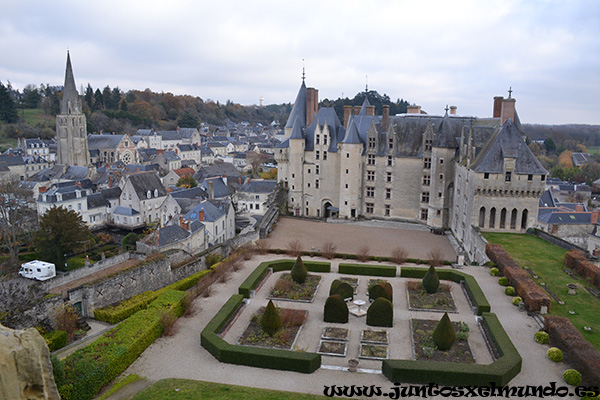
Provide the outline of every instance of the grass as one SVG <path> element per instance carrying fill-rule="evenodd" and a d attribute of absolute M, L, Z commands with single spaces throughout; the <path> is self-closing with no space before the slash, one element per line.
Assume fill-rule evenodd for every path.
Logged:
<path fill-rule="evenodd" d="M 538 237 L 527 235 L 507 233 L 482 233 L 488 242 L 502 245 L 509 254 L 523 267 L 529 267 L 539 277 L 536 282 L 545 282 L 552 292 L 558 296 L 566 304 L 560 305 L 553 299 L 550 314 L 567 317 L 586 339 L 600 351 L 600 301 L 593 296 L 581 286 L 594 287 L 582 278 L 575 280 L 563 272 L 564 267 L 564 257 L 566 250 L 551 244 Z M 579 287 L 576 295 L 568 295 L 568 283 L 576 283 Z M 592 331 L 588 332 L 584 330 L 584 326 L 592 327 Z M 573 316 L 569 311 L 576 311 Z"/>
<path fill-rule="evenodd" d="M 99 396 L 98 400 L 104 400 L 108 398 L 115 393 L 127 385 L 138 381 L 144 379 L 138 375 L 134 374 L 130 374 L 125 377 L 117 382 L 108 390 L 100 397 Z"/>
<path fill-rule="evenodd" d="M 169 400 L 173 399 L 182 400 L 197 400 L 201 399 L 222 400 L 238 399 L 251 400 L 314 400 L 328 398 L 322 396 L 253 388 L 199 381 L 180 379 L 165 379 L 157 382 L 134 396 L 131 400 Z"/>
<path fill-rule="evenodd" d="M 39 124 L 47 124 L 52 127 L 55 124 L 56 118 L 53 116 L 45 113 L 43 109 L 39 108 L 37 109 L 29 109 L 19 110 L 19 117 L 23 117 L 25 123 L 31 126 L 36 126 Z"/>

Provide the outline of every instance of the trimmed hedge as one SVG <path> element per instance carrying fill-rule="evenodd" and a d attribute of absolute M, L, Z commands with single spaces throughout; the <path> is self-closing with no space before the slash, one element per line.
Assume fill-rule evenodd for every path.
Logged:
<path fill-rule="evenodd" d="M 168 290 L 173 290 L 184 291 L 196 285 L 199 280 L 206 275 L 210 274 L 212 270 L 204 270 L 190 276 L 165 287 L 165 288 L 154 291 L 146 291 L 121 302 L 115 306 L 108 306 L 94 310 L 94 319 L 111 324 L 115 324 L 124 320 L 139 311 L 147 308 L 149 304 L 155 300 L 163 293 Z"/>
<path fill-rule="evenodd" d="M 337 279 L 332 281 L 330 288 L 329 295 L 330 296 L 338 294 L 344 299 L 348 299 L 352 300 L 354 295 L 354 290 L 351 285 L 347 283 Z"/>
<path fill-rule="evenodd" d="M 397 272 L 396 266 L 382 265 L 368 265 L 360 264 L 340 263 L 338 269 L 339 274 L 361 275 L 374 276 L 391 277 L 395 277 Z"/>
<path fill-rule="evenodd" d="M 67 332 L 60 330 L 55 330 L 43 335 L 43 336 L 51 352 L 55 351 L 67 345 Z"/>
<path fill-rule="evenodd" d="M 255 289 L 267 273 L 270 267 L 274 272 L 278 272 L 291 270 L 295 261 L 294 259 L 283 259 L 281 260 L 268 261 L 260 264 L 257 267 L 238 288 L 238 293 L 242 295 L 246 298 L 250 298 L 251 291 Z M 303 261 L 304 265 L 308 271 L 324 273 L 331 271 L 331 263 L 327 262 L 309 261 Z"/>
<path fill-rule="evenodd" d="M 206 326 L 201 335 L 201 345 L 220 361 L 227 363 L 272 369 L 292 371 L 306 373 L 311 373 L 321 367 L 321 355 L 316 353 L 298 352 L 288 350 L 272 349 L 234 345 L 228 343 L 220 337 L 218 333 L 235 314 L 245 298 L 242 294 L 232 296 Z"/>
<path fill-rule="evenodd" d="M 490 364 L 483 365 L 479 364 L 462 364 L 447 362 L 432 362 L 428 360 L 417 361 L 411 360 L 384 360 L 382 366 L 382 373 L 392 382 L 417 383 L 436 383 L 441 385 L 466 386 L 488 386 L 492 383 L 499 385 L 506 385 L 521 371 L 522 359 L 503 328 L 495 314 L 486 312 L 482 314 L 484 324 L 490 334 L 492 340 L 502 356 Z"/>
<path fill-rule="evenodd" d="M 589 343 L 571 322 L 568 318 L 559 316 L 545 315 L 545 322 L 546 330 L 550 337 L 550 345 L 562 349 L 565 362 L 582 373 L 583 379 L 583 384 L 588 386 L 597 385 L 600 380 L 600 354 L 593 345 Z"/>
<path fill-rule="evenodd" d="M 565 254 L 565 258 L 564 262 L 566 266 L 574 270 L 581 276 L 587 280 L 595 286 L 595 287 L 600 289 L 600 271 L 596 265 L 588 261 L 583 252 L 579 250 L 571 250 Z"/>
<path fill-rule="evenodd" d="M 389 327 L 393 327 L 393 306 L 391 302 L 387 299 L 383 297 L 380 297 L 372 302 L 367 311 L 366 318 L 366 323 L 368 326 Z"/>
<path fill-rule="evenodd" d="M 64 360 L 65 382 L 64 387 L 69 389 L 60 391 L 62 393 L 71 393 L 62 399 L 86 400 L 91 399 L 97 395 L 101 388 L 107 384 L 122 372 L 152 343 L 163 333 L 162 316 L 165 312 L 175 317 L 180 316 L 183 312 L 183 300 L 187 293 L 179 291 L 166 290 L 144 310 L 138 312 L 103 335 L 89 345 L 71 354 Z"/>
<path fill-rule="evenodd" d="M 337 323 L 347 323 L 349 311 L 343 297 L 339 294 L 335 294 L 327 297 L 324 307 L 324 322 Z"/>
<path fill-rule="evenodd" d="M 378 298 L 383 297 L 393 303 L 393 290 L 391 284 L 388 282 L 381 282 L 368 288 L 369 300 L 375 301 Z"/>
<path fill-rule="evenodd" d="M 473 276 L 457 271 L 450 269 L 437 269 L 436 271 L 440 280 L 449 280 L 458 283 L 464 280 L 465 287 L 473 304 L 477 309 L 476 314 L 480 316 L 485 312 L 490 312 L 491 307 L 479 285 Z M 427 268 L 411 267 L 402 267 L 400 273 L 400 277 L 421 279 L 427 271 Z"/>

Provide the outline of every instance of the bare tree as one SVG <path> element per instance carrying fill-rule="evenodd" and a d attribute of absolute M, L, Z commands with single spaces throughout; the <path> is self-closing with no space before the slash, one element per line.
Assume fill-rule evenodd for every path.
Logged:
<path fill-rule="evenodd" d="M 288 253 L 293 256 L 297 256 L 301 255 L 303 246 L 301 242 L 297 239 L 290 241 L 288 244 Z"/>
<path fill-rule="evenodd" d="M 19 182 L 15 180 L 10 181 L 0 181 L 0 236 L 3 244 L 8 250 L 10 257 L 9 267 L 13 268 L 18 265 L 18 251 L 23 234 L 28 231 L 35 231 L 37 220 L 35 211 L 28 208 L 27 203 L 31 196 L 31 191 L 19 187 Z"/>
<path fill-rule="evenodd" d="M 430 250 L 427 256 L 429 260 L 431 265 L 435 266 L 439 266 L 443 263 L 444 259 L 442 252 L 439 248 L 435 248 L 431 250 Z"/>
<path fill-rule="evenodd" d="M 366 262 L 369 258 L 370 254 L 370 249 L 368 245 L 364 245 L 362 246 L 361 246 L 356 254 L 357 255 L 357 259 L 362 262 Z"/>
<path fill-rule="evenodd" d="M 332 259 L 335 255 L 335 247 L 334 243 L 330 241 L 326 241 L 322 246 L 321 255 L 326 258 L 328 259 Z"/>
<path fill-rule="evenodd" d="M 247 163 L 251 166 L 252 170 L 252 176 L 254 177 L 258 176 L 260 167 L 261 165 L 264 161 L 264 154 L 259 152 L 252 151 L 248 151 L 247 154 Z"/>
<path fill-rule="evenodd" d="M 408 251 L 403 247 L 396 247 L 392 252 L 391 261 L 399 265 L 403 264 L 406 260 L 408 256 Z"/>

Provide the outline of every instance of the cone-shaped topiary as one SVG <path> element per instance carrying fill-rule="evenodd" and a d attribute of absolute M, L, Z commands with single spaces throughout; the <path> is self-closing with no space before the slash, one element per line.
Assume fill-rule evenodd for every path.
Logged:
<path fill-rule="evenodd" d="M 436 271 L 434 266 L 430 266 L 429 270 L 427 272 L 423 278 L 422 283 L 423 287 L 429 294 L 436 293 L 439 288 L 439 279 Z"/>
<path fill-rule="evenodd" d="M 369 300 L 375 300 L 380 297 L 385 298 L 391 302 L 393 302 L 393 290 L 391 284 L 387 282 L 382 282 L 377 284 L 370 287 L 369 290 Z"/>
<path fill-rule="evenodd" d="M 348 309 L 346 304 L 342 296 L 338 294 L 333 295 L 328 297 L 325 303 L 324 310 L 324 322 L 341 323 L 348 323 Z"/>
<path fill-rule="evenodd" d="M 298 256 L 291 270 L 291 276 L 294 281 L 295 282 L 301 284 L 305 282 L 308 273 L 300 256 Z"/>
<path fill-rule="evenodd" d="M 275 334 L 282 326 L 282 322 L 280 317 L 272 301 L 270 299 L 268 304 L 264 311 L 260 320 L 260 325 L 261 329 L 271 336 Z"/>
<path fill-rule="evenodd" d="M 343 299 L 348 299 L 352 300 L 354 292 L 352 286 L 345 282 L 335 279 L 331 284 L 329 295 L 339 294 Z"/>
<path fill-rule="evenodd" d="M 432 335 L 434 343 L 438 349 L 444 351 L 449 350 L 452 346 L 456 339 L 456 334 L 453 326 L 449 318 L 447 313 L 444 314 L 440 321 L 434 330 Z"/>
<path fill-rule="evenodd" d="M 393 327 L 393 306 L 391 302 L 383 297 L 378 297 L 370 306 L 367 311 L 367 318 L 366 322 L 368 326 Z"/>

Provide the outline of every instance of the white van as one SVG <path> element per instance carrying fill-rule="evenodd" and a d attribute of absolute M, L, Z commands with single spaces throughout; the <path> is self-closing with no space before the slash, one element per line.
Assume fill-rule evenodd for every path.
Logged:
<path fill-rule="evenodd" d="M 55 265 L 44 261 L 35 260 L 25 263 L 23 263 L 20 268 L 19 273 L 22 277 L 41 281 L 46 280 L 52 278 L 56 276 Z"/>

